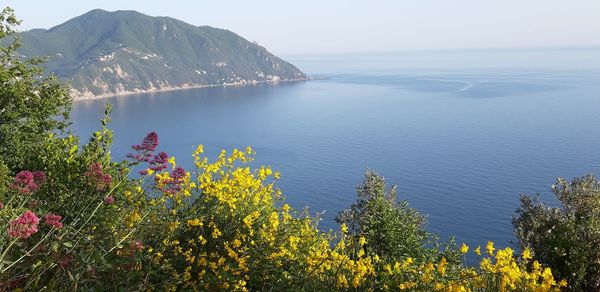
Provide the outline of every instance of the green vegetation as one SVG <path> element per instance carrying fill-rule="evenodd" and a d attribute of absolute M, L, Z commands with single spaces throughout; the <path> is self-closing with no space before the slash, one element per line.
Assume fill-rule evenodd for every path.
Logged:
<path fill-rule="evenodd" d="M 48 71 L 55 72 L 60 79 L 69 82 L 74 89 L 73 96 L 90 95 L 101 95 L 179 87 L 206 85 L 241 84 L 274 80 L 303 79 L 307 76 L 290 64 L 269 53 L 265 48 L 244 39 L 231 31 L 205 26 L 194 26 L 169 17 L 152 17 L 133 11 L 109 12 L 97 9 L 80 16 L 47 30 L 37 29 L 19 34 L 24 45 L 18 51 L 27 56 L 52 56 L 46 65 Z"/>
<path fill-rule="evenodd" d="M 346 228 L 350 237 L 357 241 L 363 236 L 368 242 L 366 252 L 372 254 L 376 254 L 392 261 L 398 261 L 403 258 L 410 257 L 421 260 L 439 260 L 442 256 L 455 263 L 460 263 L 462 259 L 461 254 L 452 252 L 457 250 L 451 240 L 443 249 L 447 252 L 440 253 L 441 247 L 437 237 L 424 230 L 425 217 L 416 210 L 409 207 L 407 201 L 398 201 L 396 186 L 388 189 L 384 178 L 372 170 L 368 170 L 365 175 L 364 183 L 357 188 L 357 201 L 350 208 L 339 213 L 336 221 Z"/>
<path fill-rule="evenodd" d="M 541 263 L 550 267 L 560 278 L 566 278 L 574 289 L 589 291 L 597 291 L 600 287 L 600 182 L 592 175 L 588 175 L 581 178 L 577 178 L 569 182 L 560 177 L 552 189 L 556 197 L 563 207 L 553 207 L 545 205 L 538 200 L 527 196 L 521 196 L 521 206 L 513 221 L 516 235 L 522 248 L 529 248 Z"/>
<path fill-rule="evenodd" d="M 70 99 L 63 85 L 58 82 L 54 76 L 43 77 L 43 68 L 37 66 L 44 60 L 37 57 L 25 60 L 16 57 L 16 52 L 20 47 L 20 43 L 13 39 L 0 48 L 0 120 L 0 164 L 6 164 L 10 169 L 29 168 L 39 162 L 39 155 L 44 145 L 40 142 L 51 132 L 63 132 L 68 124 L 68 116 L 70 108 Z M 15 33 L 13 28 L 18 22 L 11 9 L 6 8 L 0 16 L 0 40 L 6 40 Z"/>

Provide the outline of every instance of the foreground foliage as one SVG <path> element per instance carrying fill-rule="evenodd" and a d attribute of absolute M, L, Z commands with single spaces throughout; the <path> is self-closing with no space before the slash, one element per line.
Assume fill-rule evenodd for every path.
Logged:
<path fill-rule="evenodd" d="M 45 286 L 55 289 L 140 289 L 157 288 L 178 289 L 187 288 L 248 290 L 363 289 L 474 290 L 520 289 L 527 290 L 556 288 L 566 283 L 557 283 L 550 270 L 525 255 L 519 261 L 510 248 L 496 250 L 490 241 L 482 254 L 480 246 L 471 251 L 481 256 L 480 268 L 468 267 L 446 257 L 447 252 L 430 250 L 427 257 L 398 253 L 394 256 L 376 254 L 380 246 L 368 236 L 349 232 L 343 224 L 340 232 L 321 232 L 317 226 L 318 218 L 310 216 L 307 211 L 296 211 L 286 204 L 274 183 L 280 175 L 265 166 L 252 170 L 249 165 L 254 153 L 251 148 L 220 154 L 216 161 L 209 162 L 200 145 L 194 154 L 195 171 L 187 171 L 177 165 L 175 159 L 157 150 L 158 136 L 151 132 L 140 145 L 135 145 L 130 162 L 112 163 L 109 155 L 111 132 L 103 128 L 80 151 L 73 136 L 59 138 L 49 135 L 48 142 L 53 146 L 44 156 L 49 157 L 42 170 L 19 172 L 9 183 L 7 190 L 0 198 L 4 202 L 0 214 L 2 220 L 1 277 L 3 288 L 23 287 L 29 289 Z M 415 240 L 400 250 L 425 250 L 427 241 Z M 135 168 L 140 175 L 140 179 L 127 179 Z M 470 248 L 464 245 L 456 253 L 466 254 Z M 407 231 L 380 231 L 391 234 Z"/>
<path fill-rule="evenodd" d="M 552 190 L 562 207 L 551 207 L 543 204 L 538 199 L 525 196 L 521 196 L 521 206 L 513 221 L 516 235 L 522 248 L 530 248 L 539 261 L 552 268 L 557 275 L 566 278 L 574 289 L 596 291 L 600 289 L 600 183 L 592 174 L 569 181 L 559 178 Z"/>

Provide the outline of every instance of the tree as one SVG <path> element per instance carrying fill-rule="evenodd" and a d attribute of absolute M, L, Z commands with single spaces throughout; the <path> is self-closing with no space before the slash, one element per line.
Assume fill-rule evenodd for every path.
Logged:
<path fill-rule="evenodd" d="M 416 210 L 409 207 L 407 201 L 398 201 L 396 185 L 388 189 L 384 177 L 371 170 L 367 170 L 363 184 L 357 187 L 357 201 L 348 209 L 341 211 L 335 220 L 347 226 L 349 235 L 354 238 L 364 237 L 366 241 L 367 252 L 380 255 L 388 259 L 397 260 L 409 257 L 420 259 L 429 259 L 440 256 L 438 252 L 439 245 L 437 239 L 431 234 L 424 230 L 425 217 Z M 459 258 L 457 254 L 452 252 L 452 248 L 447 244 L 446 249 L 447 256 L 453 260 Z"/>
<path fill-rule="evenodd" d="M 527 248 L 532 250 L 535 258 L 541 263 L 550 267 L 558 278 L 566 278 L 571 288 L 577 290 L 599 291 L 600 287 L 600 182 L 591 174 L 583 177 L 574 179 L 570 183 L 560 177 L 552 188 L 554 194 L 562 206 L 558 207 L 550 207 L 540 202 L 539 197 L 533 198 L 526 196 L 521 196 L 521 205 L 513 219 L 515 234 L 522 249 Z"/>
<path fill-rule="evenodd" d="M 68 120 L 71 102 L 66 85 L 60 82 L 52 75 L 44 75 L 44 70 L 40 65 L 44 62 L 44 58 L 23 59 L 17 52 L 20 45 L 15 28 L 20 22 L 16 18 L 12 9 L 7 7 L 0 14 L 0 163 L 4 162 L 12 172 L 29 167 L 37 163 L 39 150 L 44 145 L 39 142 L 50 133 L 63 133 L 68 125 Z"/>

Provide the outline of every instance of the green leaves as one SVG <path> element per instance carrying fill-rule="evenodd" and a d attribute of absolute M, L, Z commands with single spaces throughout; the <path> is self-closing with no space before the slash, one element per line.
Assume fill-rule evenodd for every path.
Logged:
<path fill-rule="evenodd" d="M 534 254 L 534 258 L 544 265 L 548 265 L 559 278 L 566 278 L 573 289 L 596 290 L 600 288 L 600 228 L 600 182 L 592 175 L 585 176 L 568 181 L 558 177 L 556 184 L 551 188 L 557 200 L 561 203 L 562 207 L 551 207 L 540 202 L 539 197 L 533 198 L 526 196 L 521 196 L 521 205 L 513 219 L 515 234 L 522 248 L 530 248 Z"/>
<path fill-rule="evenodd" d="M 43 59 L 35 58 L 23 60 L 16 51 L 20 46 L 20 42 L 15 36 L 15 27 L 18 23 L 11 8 L 5 8 L 0 15 L 0 134 L 0 156 L 5 158 L 5 164 L 14 172 L 22 168 L 34 168 L 39 167 L 39 160 L 36 154 L 40 152 L 45 135 L 52 132 L 62 133 L 69 124 L 68 120 L 71 102 L 65 85 L 59 82 L 52 76 L 44 76 L 43 68 L 38 66 Z"/>
<path fill-rule="evenodd" d="M 384 178 L 371 170 L 367 170 L 363 184 L 357 187 L 357 201 L 348 209 L 340 212 L 336 218 L 336 222 L 346 224 L 349 229 L 349 233 L 355 240 L 362 236 L 367 239 L 367 252 L 380 255 L 391 260 L 400 260 L 407 257 L 418 259 L 430 259 L 442 256 L 438 251 L 439 243 L 435 237 L 424 230 L 425 217 L 416 210 L 409 207 L 407 201 L 398 201 L 396 186 L 388 188 Z M 452 249 L 447 249 L 447 259 L 459 259 L 457 251 L 453 255 Z"/>

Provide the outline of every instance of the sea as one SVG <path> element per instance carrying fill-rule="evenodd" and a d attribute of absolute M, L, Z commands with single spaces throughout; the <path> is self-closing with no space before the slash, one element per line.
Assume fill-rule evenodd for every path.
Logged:
<path fill-rule="evenodd" d="M 600 175 L 600 48 L 551 48 L 412 51 L 283 56 L 314 80 L 242 87 L 218 87 L 140 94 L 77 102 L 73 106 L 71 130 L 85 140 L 99 128 L 106 102 L 114 105 L 109 128 L 114 131 L 113 158 L 121 160 L 148 132 L 157 131 L 160 141 L 159 148 L 176 157 L 179 164 L 192 169 L 191 154 L 198 144 L 203 144 L 209 159 L 215 159 L 221 149 L 253 147 L 257 154 L 253 166 L 268 165 L 282 174 L 278 184 L 290 205 L 299 209 L 307 207 L 311 214 L 320 214 L 322 230 L 340 230 L 334 219 L 338 211 L 349 207 L 356 199 L 356 186 L 362 183 L 365 171 L 371 169 L 384 176 L 390 186 L 397 185 L 398 197 L 427 216 L 426 229 L 445 239 L 453 236 L 459 241 L 475 247 L 492 239 L 499 247 L 516 245 L 511 221 L 519 205 L 519 196 L 523 194 L 536 195 L 552 206 L 559 206 L 550 189 L 557 177 L 572 178 L 591 173 Z"/>

